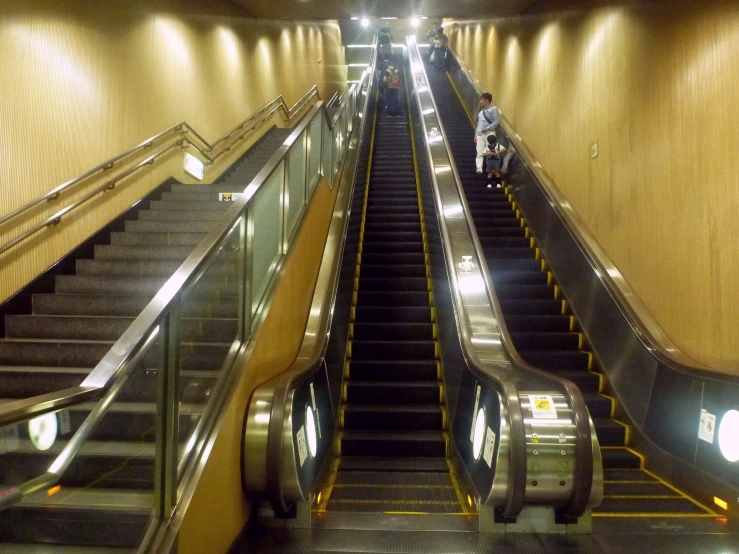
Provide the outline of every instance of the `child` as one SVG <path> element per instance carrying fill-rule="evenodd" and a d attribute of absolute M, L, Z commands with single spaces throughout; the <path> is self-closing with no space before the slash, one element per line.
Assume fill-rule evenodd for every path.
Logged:
<path fill-rule="evenodd" d="M 506 148 L 497 143 L 497 139 L 495 135 L 491 134 L 487 136 L 487 144 L 482 155 L 482 156 L 486 158 L 486 166 L 488 182 L 487 188 L 491 188 L 494 180 L 499 188 L 501 185 L 501 176 L 500 172 L 502 164 L 502 155 L 506 152 Z"/>

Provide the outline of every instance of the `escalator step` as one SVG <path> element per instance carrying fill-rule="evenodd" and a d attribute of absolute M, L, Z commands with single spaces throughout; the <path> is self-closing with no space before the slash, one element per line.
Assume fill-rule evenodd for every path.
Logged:
<path fill-rule="evenodd" d="M 506 315 L 505 320 L 508 328 L 511 333 L 518 332 L 569 332 L 571 324 L 571 316 L 563 315 L 547 315 L 543 316 L 535 315 Z"/>
<path fill-rule="evenodd" d="M 359 291 L 364 292 L 384 292 L 388 291 L 403 292 L 409 291 L 422 292 L 429 292 L 429 281 L 426 277 L 418 278 L 412 277 L 396 278 L 360 277 L 359 282 Z"/>
<path fill-rule="evenodd" d="M 650 482 L 646 481 L 634 483 L 604 483 L 604 496 L 652 496 L 656 495 L 663 496 L 672 496 L 679 497 L 680 495 L 672 489 L 655 480 Z"/>
<path fill-rule="evenodd" d="M 658 482 L 655 478 L 640 469 L 604 469 L 603 478 L 605 482 L 621 481 L 625 481 L 650 483 L 654 483 Z"/>
<path fill-rule="evenodd" d="M 542 261 L 536 259 L 514 258 L 492 258 L 486 255 L 486 260 L 490 271 L 494 273 L 500 271 L 540 271 L 542 267 Z"/>
<path fill-rule="evenodd" d="M 542 299 L 518 299 L 514 300 L 506 299 L 500 299 L 500 306 L 506 318 L 512 315 L 522 315 L 526 316 L 539 315 L 546 315 L 550 316 L 563 315 L 563 302 L 560 300 L 552 299 L 548 300 Z"/>
<path fill-rule="evenodd" d="M 483 244 L 483 251 L 490 266 L 495 267 L 490 259 L 507 259 L 511 258 L 518 259 L 532 259 L 536 257 L 536 250 L 528 247 L 522 248 L 487 247 Z"/>
<path fill-rule="evenodd" d="M 552 372 L 575 383 L 583 393 L 598 393 L 600 389 L 601 377 L 595 373 L 587 371 L 570 371 L 564 370 L 556 371 L 552 371 Z M 533 363 L 528 360 L 533 365 Z"/>
<path fill-rule="evenodd" d="M 442 433 L 438 431 L 417 431 L 409 433 L 354 431 L 349 430 L 343 433 L 341 440 L 341 456 L 377 456 L 400 457 L 445 457 L 447 453 L 445 439 Z"/>
<path fill-rule="evenodd" d="M 441 391 L 439 383 L 434 381 L 414 382 L 392 381 L 358 381 L 351 379 L 346 386 L 346 401 L 349 406 L 353 404 L 416 405 L 439 403 L 441 396 Z"/>
<path fill-rule="evenodd" d="M 446 471 L 447 467 L 444 463 L 443 468 L 444 472 L 418 471 L 344 471 L 343 466 L 337 474 L 335 485 L 382 485 L 400 487 L 405 485 L 439 487 L 453 486 L 450 476 Z M 434 459 L 419 459 L 426 466 Z"/>
<path fill-rule="evenodd" d="M 604 447 L 601 452 L 604 470 L 615 469 L 638 469 L 642 467 L 642 459 L 630 450 L 624 447 L 609 448 Z"/>
<path fill-rule="evenodd" d="M 425 359 L 434 359 L 436 356 L 436 344 L 433 340 L 417 341 L 358 341 L 356 340 L 352 342 L 352 359 L 379 360 L 402 360 Z"/>
<path fill-rule="evenodd" d="M 413 306 L 424 307 L 429 305 L 429 293 L 422 291 L 391 291 L 383 292 L 361 291 L 358 292 L 358 305 L 378 306 Z"/>
<path fill-rule="evenodd" d="M 664 514 L 668 513 L 679 514 L 688 514 L 701 515 L 706 514 L 705 510 L 695 504 L 688 499 L 683 497 L 667 498 L 612 498 L 604 497 L 603 501 L 599 507 L 594 510 L 595 513 L 655 513 Z"/>
<path fill-rule="evenodd" d="M 610 419 L 594 419 L 593 421 L 599 441 L 602 446 L 621 446 L 625 445 L 625 437 L 626 429 L 622 426 Z"/>
<path fill-rule="evenodd" d="M 358 322 L 354 324 L 353 337 L 354 341 L 387 341 L 392 340 L 399 341 L 425 341 L 434 340 L 434 325 L 430 323 L 370 323 Z"/>
<path fill-rule="evenodd" d="M 361 381 L 434 381 L 438 379 L 438 363 L 434 361 L 404 361 L 400 360 L 392 361 L 368 361 L 350 360 L 350 379 Z"/>
<path fill-rule="evenodd" d="M 345 408 L 343 423 L 345 429 L 394 431 L 401 430 L 407 431 L 418 430 L 438 430 L 442 428 L 443 418 L 442 410 L 438 404 L 412 406 L 404 405 L 400 406 L 386 405 L 367 405 L 353 404 Z"/>
<path fill-rule="evenodd" d="M 364 472 L 413 472 L 414 474 L 439 472 L 448 475 L 448 467 L 445 458 L 423 457 L 425 458 L 411 457 L 395 458 L 342 456 L 339 468 L 339 475 L 343 472 L 357 471 Z"/>
<path fill-rule="evenodd" d="M 392 242 L 411 243 L 420 243 L 422 246 L 423 236 L 420 230 L 416 232 L 403 232 L 399 233 L 381 232 L 365 232 L 363 238 L 363 246 L 374 243 L 388 243 Z"/>
<path fill-rule="evenodd" d="M 500 226 L 496 227 L 486 226 L 482 227 L 475 221 L 475 225 L 478 236 L 482 241 L 488 238 L 501 237 L 525 237 L 526 233 L 526 229 L 520 226 L 520 224 L 514 224 L 510 226 Z M 539 271 L 538 267 L 536 271 Z"/>
<path fill-rule="evenodd" d="M 430 307 L 413 307 L 409 306 L 397 307 L 370 307 L 358 306 L 356 309 L 356 321 L 365 324 L 375 322 L 379 323 L 386 322 L 393 322 L 397 324 L 408 323 L 427 323 L 431 321 L 432 311 Z M 356 326 L 355 328 L 355 338 L 356 336 Z"/>
<path fill-rule="evenodd" d="M 521 356 L 529 363 L 536 366 L 549 371 L 563 371 L 588 370 L 591 358 L 588 353 L 576 351 L 570 352 L 543 351 L 545 352 L 520 352 Z"/>
<path fill-rule="evenodd" d="M 554 287 L 546 284 L 542 285 L 526 284 L 509 284 L 505 285 L 496 283 L 495 287 L 496 293 L 499 299 L 513 300 L 522 299 L 554 299 Z"/>
<path fill-rule="evenodd" d="M 612 417 L 612 401 L 600 394 L 588 393 L 584 393 L 583 396 L 592 418 L 597 419 L 606 419 Z"/>
<path fill-rule="evenodd" d="M 399 278 L 406 277 L 425 278 L 427 275 L 427 269 L 425 265 L 418 264 L 414 265 L 397 264 L 393 265 L 370 265 L 362 264 L 360 271 L 360 278 L 368 277 L 373 278 Z"/>
<path fill-rule="evenodd" d="M 424 252 L 424 246 L 422 241 L 412 242 L 403 242 L 398 241 L 394 242 L 365 242 L 363 245 L 363 254 L 369 254 L 404 253 L 412 254 Z"/>
<path fill-rule="evenodd" d="M 545 353 L 541 351 L 555 351 L 578 350 L 581 337 L 578 333 L 560 333 L 538 332 L 534 333 L 526 332 L 512 332 L 511 336 L 516 349 L 523 354 L 532 352 Z"/>

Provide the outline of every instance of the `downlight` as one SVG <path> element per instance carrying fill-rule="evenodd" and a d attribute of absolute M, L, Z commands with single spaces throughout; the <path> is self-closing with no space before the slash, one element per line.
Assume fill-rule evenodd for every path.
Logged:
<path fill-rule="evenodd" d="M 473 438 L 473 454 L 476 461 L 480 459 L 482 451 L 484 435 L 486 427 L 486 417 L 484 408 L 480 408 L 478 411 L 476 420 Z"/>
<path fill-rule="evenodd" d="M 52 447 L 57 437 L 58 426 L 56 414 L 53 413 L 40 416 L 29 421 L 28 426 L 28 432 L 32 443 L 38 450 L 43 451 L 47 450 Z"/>
<path fill-rule="evenodd" d="M 369 20 L 366 18 L 362 18 L 360 21 L 361 26 L 365 28 L 367 28 L 369 25 Z"/>
<path fill-rule="evenodd" d="M 315 421 L 314 414 L 313 410 L 311 406 L 306 406 L 306 432 L 308 445 L 311 456 L 315 458 L 317 451 L 317 437 Z"/>
<path fill-rule="evenodd" d="M 718 429 L 718 443 L 722 454 L 728 461 L 733 463 L 739 461 L 739 411 L 735 410 L 730 410 L 724 414 Z"/>
<path fill-rule="evenodd" d="M 419 27 L 421 22 L 419 18 L 417 17 L 413 17 L 411 20 L 411 25 L 415 28 Z"/>

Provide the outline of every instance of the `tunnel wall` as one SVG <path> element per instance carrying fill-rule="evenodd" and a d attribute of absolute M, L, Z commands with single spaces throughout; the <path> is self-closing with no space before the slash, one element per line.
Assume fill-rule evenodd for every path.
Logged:
<path fill-rule="evenodd" d="M 567 11 L 552 9 L 515 18 L 495 20 L 445 20 L 451 44 L 507 116 L 670 339 L 689 356 L 709 366 L 739 371 L 739 241 L 739 173 L 735 164 L 739 146 L 739 107 L 735 89 L 739 78 L 739 4 L 726 2 L 687 4 L 680 2 L 642 3 Z M 597 142 L 599 154 L 593 159 L 591 148 Z"/>
<path fill-rule="evenodd" d="M 128 0 L 124 2 L 98 2 L 91 0 L 7 0 L 0 8 L 0 215 L 11 210 L 183 120 L 211 143 L 230 130 L 280 93 L 290 106 L 316 83 L 324 100 L 346 85 L 346 69 L 338 24 L 334 21 L 256 20 L 226 0 Z M 8 297 L 170 176 L 191 183 L 182 170 L 183 154 L 179 149 L 64 218 L 58 226 L 47 229 L 1 256 L 0 301 Z M 127 166 L 123 165 L 77 186 L 59 199 L 39 206 L 17 221 L 0 226 L 0 242 L 5 242 L 90 191 Z M 205 182 L 213 181 L 269 126 L 282 120 L 277 116 L 206 171 Z M 152 151 L 148 150 L 133 161 L 138 162 Z"/>

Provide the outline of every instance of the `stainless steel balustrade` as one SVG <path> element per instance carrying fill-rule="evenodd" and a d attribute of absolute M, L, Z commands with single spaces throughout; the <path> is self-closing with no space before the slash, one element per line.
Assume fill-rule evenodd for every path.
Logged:
<path fill-rule="evenodd" d="M 443 242 L 453 293 L 457 329 L 466 361 L 471 372 L 480 379 L 495 386 L 501 397 L 501 430 L 495 479 L 488 489 L 475 491 L 481 503 L 500 506 L 505 516 L 516 517 L 527 502 L 561 506 L 560 515 L 575 517 L 582 515 L 590 505 L 598 504 L 602 495 L 602 482 L 599 450 L 586 407 L 578 389 L 570 383 L 525 365 L 510 346 L 510 339 L 500 317 L 497 303 L 468 211 L 436 111 L 415 42 L 409 39 L 407 51 L 411 69 L 407 74 L 417 100 L 434 182 L 437 212 L 444 221 L 442 228 Z M 312 394 L 324 397 L 323 413 L 339 410 L 325 390 L 329 371 L 324 360 L 329 342 L 350 213 L 350 204 L 356 175 L 343 175 L 341 185 L 300 354 L 290 370 L 257 389 L 247 410 L 245 430 L 243 476 L 247 494 L 252 499 L 268 499 L 276 515 L 284 517 L 298 504 L 311 501 L 318 485 L 316 481 L 333 439 L 333 418 L 320 440 L 315 465 L 309 466 L 298 460 L 294 436 L 304 417 L 293 410 L 297 395 L 310 385 Z M 541 455 L 542 468 L 552 461 L 562 461 L 560 450 L 567 448 L 566 460 L 575 466 L 573 478 L 566 488 L 550 482 L 535 490 L 527 485 L 528 439 L 537 427 L 527 395 L 543 392 L 554 395 L 564 420 L 555 422 L 556 434 L 566 433 L 566 444 L 557 443 L 556 458 L 550 454 Z M 456 263 L 468 255 L 477 262 L 460 273 Z M 357 155 L 355 141 L 366 135 L 361 128 L 352 141 L 352 155 Z M 552 435 L 553 423 L 549 420 L 546 435 Z"/>
<path fill-rule="evenodd" d="M 565 506 L 559 513 L 567 517 L 580 517 L 590 506 L 599 504 L 602 494 L 602 473 L 596 436 L 582 394 L 573 383 L 540 370 L 523 361 L 515 349 L 507 329 L 463 191 L 462 186 L 428 80 L 415 37 L 407 38 L 412 87 L 418 104 L 418 116 L 423 130 L 441 233 L 444 242 L 448 273 L 458 315 L 464 323 L 460 327 L 460 336 L 470 372 L 494 386 L 501 396 L 501 406 L 505 406 L 510 423 L 509 452 L 510 489 L 503 512 L 506 517 L 515 517 L 526 501 L 545 501 Z M 533 415 L 529 394 L 553 394 L 565 403 L 568 422 L 557 420 L 562 429 L 554 429 L 551 422 L 546 422 L 548 430 L 541 435 L 566 436 L 568 441 L 561 444 L 567 451 L 566 457 L 574 462 L 574 479 L 567 479 L 567 486 L 552 488 L 543 494 L 543 487 L 533 488 L 526 470 L 535 448 L 531 439 L 539 423 Z M 501 502 L 493 493 L 501 488 L 499 483 L 494 483 L 491 491 L 476 491 L 483 501 Z M 545 467 L 544 456 L 537 456 L 537 464 Z M 460 266 L 465 258 L 474 262 Z"/>
<path fill-rule="evenodd" d="M 234 360 L 246 352 L 250 338 L 265 316 L 270 294 L 314 190 L 323 175 L 331 188 L 347 153 L 348 139 L 354 125 L 359 94 L 364 90 L 361 84 L 351 86 L 331 120 L 322 101 L 315 104 L 251 183 L 244 183 L 245 190 L 213 229 L 167 282 L 83 382 L 77 387 L 23 400 L 6 403 L 0 407 L 0 432 L 84 402 L 97 401 L 93 409 L 45 473 L 20 485 L 0 491 L 0 510 L 5 509 L 26 497 L 56 484 L 69 466 L 80 453 L 128 380 L 154 373 L 156 378 L 157 418 L 154 480 L 156 485 L 151 505 L 159 522 L 170 518 L 184 489 L 186 477 L 197 463 L 212 423 L 223 410 L 229 387 L 238 372 Z M 212 310 L 226 310 L 224 317 L 236 319 L 237 324 L 233 341 L 219 350 L 220 369 L 207 366 L 217 378 L 195 428 L 182 446 L 180 415 L 186 414 L 186 401 L 179 385 L 183 378 L 183 364 L 189 363 L 197 346 L 190 343 L 183 329 L 183 318 L 195 317 L 204 302 Z M 257 114 L 240 125 L 240 131 L 229 133 L 209 147 L 222 153 L 265 119 Z M 315 86 L 292 110 L 316 95 Z M 279 96 L 272 111 L 283 109 L 284 103 Z"/>
<path fill-rule="evenodd" d="M 272 100 L 229 132 L 210 144 L 185 121 L 178 123 L 104 162 L 0 217 L 0 225 L 16 220 L 38 205 L 59 199 L 64 192 L 95 175 L 112 170 L 118 164 L 142 152 L 153 148 L 156 143 L 175 138 L 175 140 L 163 146 L 147 157 L 94 189 L 77 200 L 20 233 L 12 239 L 0 245 L 0 254 L 19 244 L 45 228 L 58 225 L 65 216 L 101 193 L 111 190 L 121 181 L 136 172 L 151 165 L 160 157 L 168 152 L 177 148 L 185 149 L 191 147 L 203 157 L 207 165 L 211 165 L 220 157 L 231 150 L 236 144 L 258 128 L 275 113 L 280 112 L 288 123 L 300 114 L 309 101 L 314 98 L 320 98 L 317 86 L 313 87 L 291 107 L 288 107 L 281 95 Z M 186 139 L 187 135 L 194 137 L 197 141 Z"/>
<path fill-rule="evenodd" d="M 626 417 L 636 428 L 632 436 L 655 467 L 670 468 L 674 483 L 692 492 L 710 504 L 714 495 L 739 496 L 739 475 L 735 464 L 726 458 L 716 440 L 712 444 L 699 439 L 697 430 L 703 411 L 715 415 L 718 427 L 724 415 L 739 409 L 739 378 L 736 374 L 703 365 L 684 354 L 664 333 L 525 142 L 503 113 L 498 140 L 507 145 L 521 169 L 517 178 L 509 181 L 518 203 L 543 249 L 609 379 Z M 468 112 L 475 113 L 478 108 L 481 90 L 471 71 L 451 47 L 452 64 L 449 74 Z M 725 492 L 731 486 L 736 494 Z"/>

